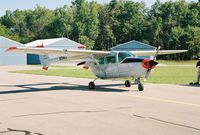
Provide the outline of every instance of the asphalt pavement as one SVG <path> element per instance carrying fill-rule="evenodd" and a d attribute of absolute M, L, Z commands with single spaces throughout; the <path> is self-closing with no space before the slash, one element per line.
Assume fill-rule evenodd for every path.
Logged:
<path fill-rule="evenodd" d="M 98 80 L 95 82 L 98 87 L 94 90 L 89 90 L 87 86 L 91 79 L 70 78 L 62 77 L 47 76 L 10 73 L 9 71 L 24 69 L 36 69 L 41 67 L 23 66 L 0 66 L 0 135 L 200 135 L 200 87 L 194 87 L 186 85 L 150 84 L 144 84 L 145 89 L 142 93 L 137 90 L 137 86 L 133 86 L 129 88 L 125 88 L 123 82 L 119 81 L 103 80 Z"/>

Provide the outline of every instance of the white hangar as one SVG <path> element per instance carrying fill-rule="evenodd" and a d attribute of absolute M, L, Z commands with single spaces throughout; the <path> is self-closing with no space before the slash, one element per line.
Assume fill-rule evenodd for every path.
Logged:
<path fill-rule="evenodd" d="M 13 53 L 9 52 L 6 52 L 6 48 L 7 49 L 10 47 L 15 46 L 19 47 L 23 47 L 24 45 L 20 43 L 9 39 L 4 37 L 0 36 L 0 65 L 26 65 L 27 61 L 26 56 L 26 54 L 17 53 L 11 52 Z"/>
<path fill-rule="evenodd" d="M 33 47 L 44 48 L 42 47 L 47 48 L 51 48 L 68 49 L 85 49 L 85 46 L 81 44 L 67 38 L 53 38 L 51 39 L 42 39 L 38 40 L 25 44 L 26 47 Z M 27 56 L 27 64 L 40 64 L 39 55 L 29 54 Z"/>

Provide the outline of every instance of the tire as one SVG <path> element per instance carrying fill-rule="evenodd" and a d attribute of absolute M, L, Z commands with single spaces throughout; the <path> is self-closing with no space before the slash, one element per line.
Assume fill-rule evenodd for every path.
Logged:
<path fill-rule="evenodd" d="M 131 87 L 131 82 L 128 80 L 126 80 L 125 83 L 125 87 Z"/>
<path fill-rule="evenodd" d="M 143 91 L 144 89 L 143 85 L 142 84 L 138 84 L 138 89 L 139 91 Z"/>
<path fill-rule="evenodd" d="M 95 89 L 95 85 L 94 82 L 90 82 L 88 86 L 90 90 L 91 89 Z"/>

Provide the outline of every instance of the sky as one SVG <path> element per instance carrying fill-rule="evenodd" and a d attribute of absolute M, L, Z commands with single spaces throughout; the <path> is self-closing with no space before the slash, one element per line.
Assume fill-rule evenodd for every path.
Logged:
<path fill-rule="evenodd" d="M 72 0 L 2 0 L 0 3 L 0 16 L 2 16 L 4 15 L 6 10 L 10 10 L 13 11 L 17 9 L 23 10 L 24 9 L 34 9 L 34 6 L 35 8 L 37 4 L 41 6 L 44 6 L 50 9 L 56 9 L 57 7 L 61 7 L 65 5 L 70 5 Z M 144 1 L 146 3 L 147 7 L 149 7 L 157 0 L 132 0 L 135 1 Z M 107 3 L 111 0 L 95 0 L 99 3 Z M 188 1 L 193 1 L 197 2 L 199 0 L 185 0 Z M 159 1 L 164 2 L 165 2 L 170 0 L 161 0 Z M 87 1 L 91 1 L 93 0 L 89 0 Z"/>

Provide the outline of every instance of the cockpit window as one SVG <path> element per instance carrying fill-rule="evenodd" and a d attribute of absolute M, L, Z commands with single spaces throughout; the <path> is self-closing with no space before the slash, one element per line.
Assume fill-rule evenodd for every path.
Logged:
<path fill-rule="evenodd" d="M 104 57 L 100 58 L 99 59 L 99 64 L 104 64 Z"/>
<path fill-rule="evenodd" d="M 116 63 L 116 56 L 109 56 L 100 58 L 99 59 L 98 61 L 100 65 L 112 63 Z"/>
<path fill-rule="evenodd" d="M 107 56 L 106 59 L 106 64 L 112 63 L 116 63 L 116 61 L 115 56 Z"/>
<path fill-rule="evenodd" d="M 133 57 L 134 55 L 132 53 L 126 52 L 119 52 L 118 57 L 118 62 L 120 62 L 124 60 L 125 58 L 129 57 Z"/>

